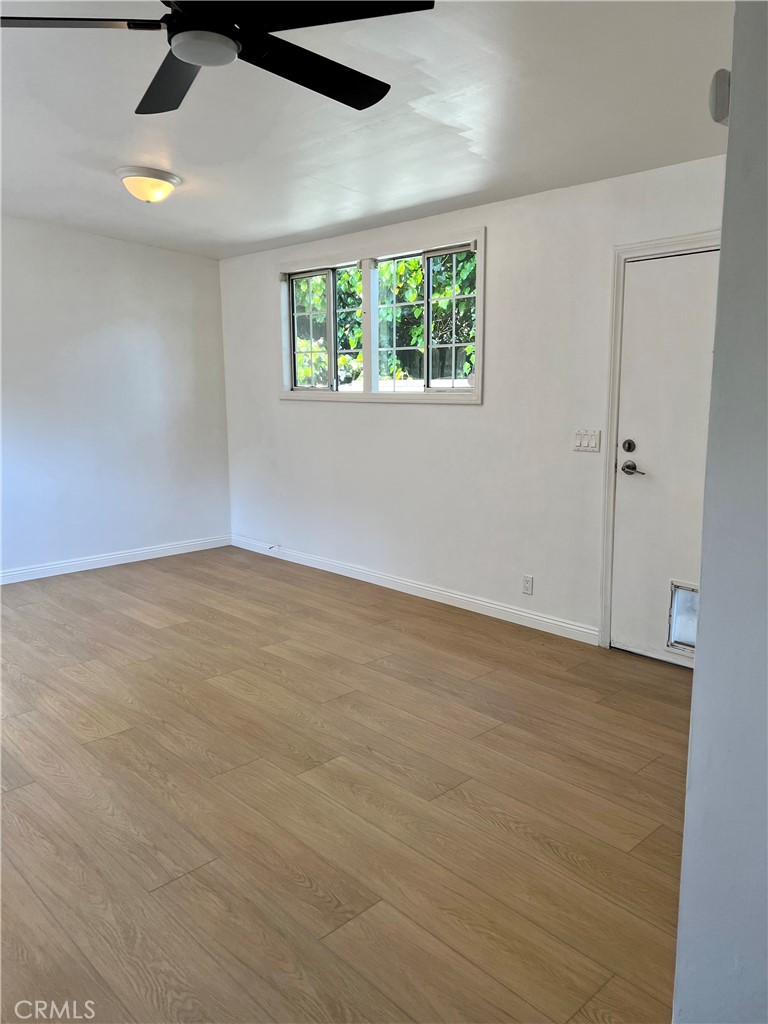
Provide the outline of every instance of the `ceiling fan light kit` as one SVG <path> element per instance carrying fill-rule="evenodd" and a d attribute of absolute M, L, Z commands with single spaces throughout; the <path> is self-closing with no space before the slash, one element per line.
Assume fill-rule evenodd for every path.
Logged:
<path fill-rule="evenodd" d="M 146 203 L 156 203 L 164 201 L 182 181 L 180 177 L 171 173 L 156 169 L 138 166 L 126 166 L 117 169 L 115 173 L 122 181 L 128 192 L 135 198 Z"/>
<path fill-rule="evenodd" d="M 201 67 L 226 65 L 238 59 L 355 109 L 363 110 L 380 101 L 391 90 L 388 84 L 272 34 L 276 32 L 434 9 L 434 0 L 405 0 L 401 2 L 380 2 L 373 0 L 330 2 L 323 0 L 261 0 L 257 3 L 233 2 L 226 0 L 161 0 L 170 12 L 157 20 L 74 18 L 31 18 L 1 17 L 0 25 L 5 28 L 107 28 L 149 32 L 165 29 L 170 48 L 136 110 L 136 114 L 152 114 L 176 110 L 181 104 Z"/>
<path fill-rule="evenodd" d="M 241 48 L 236 40 L 220 33 L 203 30 L 192 29 L 178 32 L 170 38 L 171 51 L 175 57 L 189 64 L 201 66 L 222 66 L 235 61 Z"/>

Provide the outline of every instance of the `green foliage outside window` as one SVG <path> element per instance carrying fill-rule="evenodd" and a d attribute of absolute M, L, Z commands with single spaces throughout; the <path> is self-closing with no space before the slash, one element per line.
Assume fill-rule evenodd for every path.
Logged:
<path fill-rule="evenodd" d="M 338 386 L 340 390 L 348 390 L 363 375 L 362 332 L 362 271 L 355 265 L 339 268 L 334 272 L 337 316 L 337 360 Z"/>
<path fill-rule="evenodd" d="M 379 381 L 423 379 L 424 327 L 424 275 L 423 260 L 421 256 L 385 261 L 380 261 L 378 265 L 379 367 Z"/>
<path fill-rule="evenodd" d="M 439 381 L 441 386 L 454 386 L 457 381 L 464 383 L 474 373 L 476 318 L 476 253 L 469 251 L 427 257 L 415 256 L 378 262 L 378 344 L 379 378 L 381 382 L 424 381 L 427 354 L 431 381 Z M 334 289 L 335 325 L 328 325 L 328 278 L 326 273 L 292 279 L 293 297 L 295 380 L 297 387 L 329 387 L 330 361 L 335 354 L 338 389 L 349 390 L 363 375 L 362 330 L 362 272 L 355 264 L 338 268 L 329 275 Z M 425 352 L 425 302 L 428 306 L 429 352 Z"/>
<path fill-rule="evenodd" d="M 329 355 L 327 341 L 327 286 L 326 275 L 321 275 L 293 278 L 293 297 L 295 380 L 297 387 L 327 387 L 329 382 Z"/>

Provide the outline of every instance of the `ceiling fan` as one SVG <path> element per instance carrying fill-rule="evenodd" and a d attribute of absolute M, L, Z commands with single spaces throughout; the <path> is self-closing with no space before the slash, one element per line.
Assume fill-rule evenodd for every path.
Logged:
<path fill-rule="evenodd" d="M 215 0 L 161 0 L 171 11 L 158 20 L 76 18 L 1 17 L 1 27 L 46 28 L 110 28 L 149 32 L 165 28 L 170 49 L 136 109 L 137 115 L 172 111 L 179 107 L 202 66 L 224 65 L 239 59 L 361 111 L 380 101 L 391 88 L 388 84 L 271 34 L 280 31 L 432 9 L 435 2 L 373 2 L 369 0 L 327 2 L 323 0 L 238 2 Z"/>

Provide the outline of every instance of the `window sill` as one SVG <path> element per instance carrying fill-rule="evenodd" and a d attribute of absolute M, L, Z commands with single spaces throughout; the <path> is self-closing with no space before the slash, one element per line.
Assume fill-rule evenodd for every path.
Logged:
<path fill-rule="evenodd" d="M 331 402 L 339 404 L 351 403 L 398 404 L 482 405 L 482 394 L 474 391 L 470 393 L 442 391 L 410 393 L 392 393 L 309 391 L 286 390 L 280 393 L 280 400 L 304 402 Z"/>

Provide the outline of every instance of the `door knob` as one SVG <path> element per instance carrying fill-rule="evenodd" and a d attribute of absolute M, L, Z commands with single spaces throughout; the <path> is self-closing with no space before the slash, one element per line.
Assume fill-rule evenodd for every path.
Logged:
<path fill-rule="evenodd" d="M 627 460 L 622 464 L 621 469 L 622 472 L 627 475 L 647 475 L 642 471 L 638 470 L 635 462 L 631 460 Z"/>

